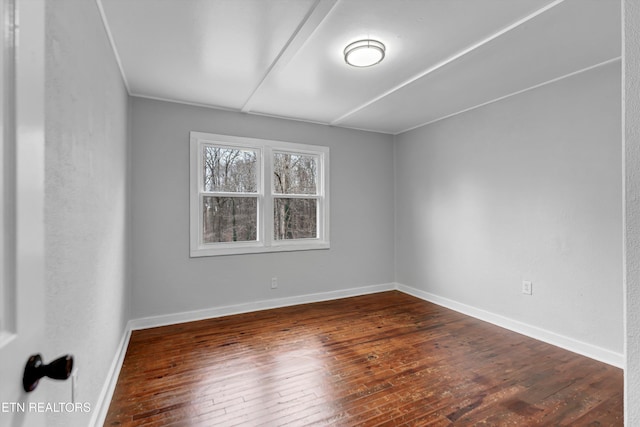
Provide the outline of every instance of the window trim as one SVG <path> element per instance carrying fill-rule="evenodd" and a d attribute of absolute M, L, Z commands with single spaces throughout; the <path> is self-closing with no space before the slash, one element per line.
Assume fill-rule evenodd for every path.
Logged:
<path fill-rule="evenodd" d="M 330 211 L 329 196 L 329 147 L 253 138 L 226 135 L 192 131 L 190 135 L 190 257 L 195 257 L 311 250 L 330 249 L 329 215 Z M 257 193 L 250 193 L 251 197 L 257 196 L 257 240 L 246 242 L 223 242 L 206 244 L 202 242 L 202 225 L 201 202 L 203 191 L 202 173 L 203 164 L 201 160 L 202 147 L 206 145 L 216 145 L 256 150 L 258 159 L 257 174 Z M 318 160 L 317 195 L 284 195 L 275 193 L 272 168 L 273 154 L 283 152 L 315 156 Z M 317 238 L 288 240 L 278 240 L 274 239 L 273 214 L 274 198 L 313 198 L 317 200 Z M 236 196 L 242 193 L 232 193 Z"/>

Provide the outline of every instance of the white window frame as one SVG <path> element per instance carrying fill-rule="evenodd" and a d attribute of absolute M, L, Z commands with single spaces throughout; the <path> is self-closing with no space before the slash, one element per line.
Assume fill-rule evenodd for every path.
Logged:
<path fill-rule="evenodd" d="M 330 249 L 329 211 L 329 147 L 270 140 L 191 131 L 190 136 L 190 256 L 195 257 L 274 252 Z M 212 194 L 204 191 L 202 152 L 205 145 L 212 145 L 254 150 L 257 154 L 257 193 L 246 194 L 242 193 L 234 193 L 229 196 L 244 196 L 257 197 L 258 208 L 256 241 L 238 242 L 202 243 L 203 232 L 201 201 L 204 196 Z M 317 191 L 316 195 L 284 195 L 274 193 L 274 187 L 272 166 L 273 162 L 273 153 L 288 153 L 315 156 L 318 164 Z M 282 240 L 274 239 L 274 198 L 304 198 L 317 200 L 317 237 L 313 238 Z"/>

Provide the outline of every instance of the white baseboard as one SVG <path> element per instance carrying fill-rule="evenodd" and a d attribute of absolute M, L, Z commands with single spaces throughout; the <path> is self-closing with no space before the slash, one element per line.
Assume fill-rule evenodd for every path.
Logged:
<path fill-rule="evenodd" d="M 625 362 L 625 358 L 623 354 L 615 352 L 537 327 L 532 325 L 499 315 L 418 289 L 397 283 L 395 288 L 400 291 L 424 300 L 481 320 L 550 344 L 623 369 Z"/>
<path fill-rule="evenodd" d="M 106 418 L 107 413 L 125 357 L 131 335 L 131 331 L 130 322 L 128 322 L 122 337 L 107 375 L 106 379 L 94 408 L 93 409 L 93 414 L 90 421 L 89 426 L 94 427 L 102 427 Z"/>
<path fill-rule="evenodd" d="M 200 310 L 177 313 L 172 314 L 135 319 L 130 322 L 132 330 L 136 330 L 213 318 L 224 316 L 289 306 L 323 301 L 382 292 L 396 289 L 395 283 L 389 283 L 334 291 L 326 292 L 252 302 L 235 305 L 216 307 Z"/>

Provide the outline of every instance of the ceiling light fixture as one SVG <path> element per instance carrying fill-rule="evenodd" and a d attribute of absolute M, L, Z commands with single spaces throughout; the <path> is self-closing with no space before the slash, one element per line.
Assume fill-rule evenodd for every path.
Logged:
<path fill-rule="evenodd" d="M 385 45 L 379 41 L 367 39 L 354 42 L 346 46 L 344 52 L 344 58 L 346 63 L 355 67 L 368 67 L 376 64 L 382 61 L 385 56 Z"/>

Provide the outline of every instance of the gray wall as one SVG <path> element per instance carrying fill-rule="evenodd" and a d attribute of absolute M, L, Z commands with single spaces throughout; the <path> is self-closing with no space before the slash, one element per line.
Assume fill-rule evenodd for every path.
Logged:
<path fill-rule="evenodd" d="M 626 331 L 625 400 L 625 419 L 628 426 L 640 425 L 640 172 L 640 4 L 637 0 L 626 0 L 624 4 L 625 78 L 625 176 L 626 184 L 625 189 L 626 263 L 625 267 L 626 291 L 626 312 L 627 316 Z"/>
<path fill-rule="evenodd" d="M 620 63 L 616 62 L 398 136 L 395 147 L 396 229 L 396 279 L 400 283 L 621 354 L 623 349 L 621 130 Z M 533 297 L 521 294 L 521 280 L 533 281 Z"/>
<path fill-rule="evenodd" d="M 47 342 L 41 350 L 46 360 L 71 352 L 75 357 L 79 378 L 77 401 L 92 403 L 93 410 L 129 317 L 128 303 L 129 292 L 127 255 L 128 231 L 128 97 L 95 2 L 71 0 L 47 2 L 46 17 L 46 79 L 45 218 L 47 330 Z M 92 413 L 68 415 L 53 414 L 47 425 L 86 426 Z M 70 381 L 50 383 L 50 402 L 71 401 Z"/>
<path fill-rule="evenodd" d="M 133 134 L 132 161 L 133 301 L 133 318 L 167 314 L 387 283 L 393 282 L 393 140 L 391 136 L 264 117 L 254 116 L 139 98 L 132 98 Z M 193 258 L 189 258 L 189 131 L 198 131 L 330 146 L 331 250 Z M 271 279 L 278 276 L 279 289 L 270 290 Z"/>

